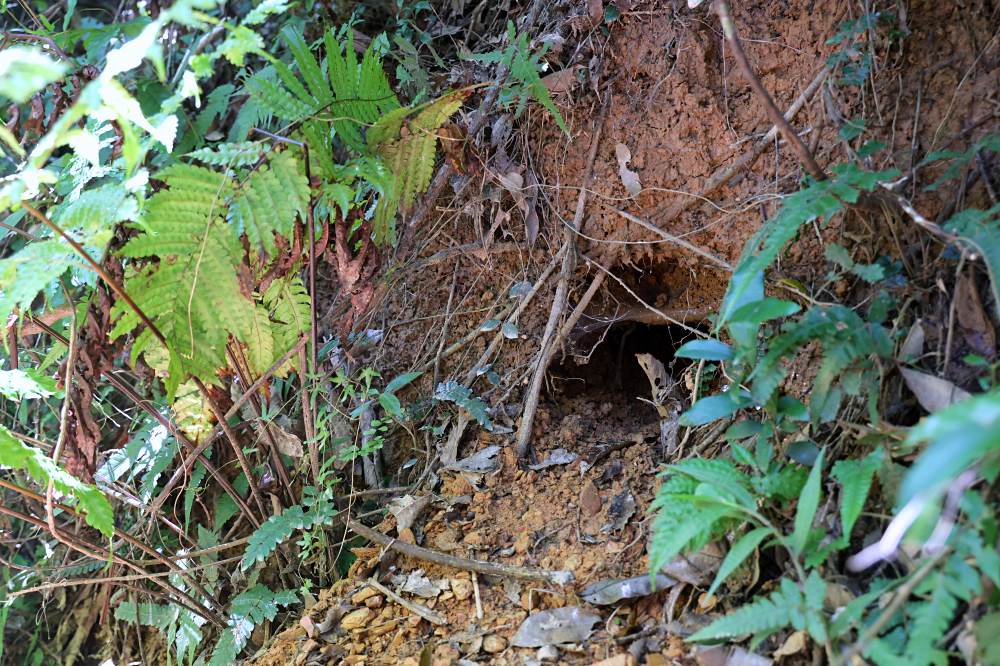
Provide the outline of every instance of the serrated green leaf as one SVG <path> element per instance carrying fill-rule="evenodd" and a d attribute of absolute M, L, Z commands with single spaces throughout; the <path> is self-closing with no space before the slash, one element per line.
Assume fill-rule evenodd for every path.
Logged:
<path fill-rule="evenodd" d="M 68 69 L 66 64 L 52 59 L 39 49 L 19 46 L 9 46 L 0 52 L 0 95 L 17 104 L 25 103 L 37 92 L 49 84 L 61 79 Z"/>
<path fill-rule="evenodd" d="M 879 448 L 871 452 L 868 456 L 861 460 L 841 460 L 836 462 L 831 469 L 831 474 L 841 485 L 841 518 L 843 538 L 849 539 L 854 525 L 865 505 L 874 475 L 881 468 L 884 458 L 884 451 Z"/>
<path fill-rule="evenodd" d="M 435 400 L 452 402 L 464 409 L 481 425 L 488 430 L 493 430 L 493 424 L 489 416 L 486 404 L 481 400 L 473 396 L 471 389 L 453 380 L 448 380 L 437 385 L 434 396 Z"/>
<path fill-rule="evenodd" d="M 311 526 L 314 516 L 303 511 L 302 505 L 295 505 L 285 509 L 281 514 L 271 516 L 256 530 L 250 536 L 241 563 L 242 570 L 246 571 L 257 562 L 265 560 L 278 546 L 289 538 L 295 530 Z"/>
<path fill-rule="evenodd" d="M 770 634 L 791 624 L 795 608 L 787 606 L 783 599 L 779 602 L 774 599 L 781 596 L 776 593 L 770 598 L 759 599 L 714 622 L 691 635 L 688 640 L 695 642 L 719 640 L 754 634 Z"/>
<path fill-rule="evenodd" d="M 58 492 L 75 500 L 87 523 L 109 538 L 114 535 L 114 515 L 110 503 L 102 492 L 95 486 L 85 483 L 71 475 L 40 450 L 19 441 L 4 427 L 0 425 L 0 464 L 16 469 L 24 469 L 40 487 L 45 488 L 51 482 Z"/>

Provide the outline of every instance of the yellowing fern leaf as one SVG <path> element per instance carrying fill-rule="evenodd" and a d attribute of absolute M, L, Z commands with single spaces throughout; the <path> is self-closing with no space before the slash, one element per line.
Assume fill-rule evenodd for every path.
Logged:
<path fill-rule="evenodd" d="M 393 220 L 398 209 L 406 211 L 414 204 L 416 197 L 428 187 L 433 173 L 438 137 L 436 133 L 461 106 L 468 93 L 460 91 L 445 95 L 419 110 L 409 124 L 407 133 L 394 140 L 389 139 L 402 134 L 403 114 L 395 112 L 386 115 L 382 123 L 372 129 L 377 131 L 372 140 L 382 142 L 379 149 L 393 178 L 393 192 L 383 196 L 376 211 L 374 223 L 375 238 L 386 238 L 394 243 Z"/>
<path fill-rule="evenodd" d="M 254 304 L 242 295 L 236 270 L 243 257 L 236 235 L 224 221 L 225 197 L 232 185 L 226 177 L 204 168 L 183 165 L 167 169 L 158 176 L 170 186 L 149 199 L 145 223 L 146 232 L 128 242 L 120 251 L 125 257 L 158 257 L 159 263 L 128 276 L 125 287 L 136 303 L 155 324 L 167 341 L 169 356 L 165 381 L 168 399 L 172 400 L 179 384 L 192 375 L 212 384 L 217 381 L 215 371 L 226 364 L 224 350 L 230 333 L 242 338 L 253 315 Z M 141 321 L 123 301 L 115 305 L 114 315 L 122 315 L 111 334 L 113 339 L 132 331 Z M 138 336 L 133 346 L 133 357 L 144 353 L 156 339 L 147 330 Z"/>

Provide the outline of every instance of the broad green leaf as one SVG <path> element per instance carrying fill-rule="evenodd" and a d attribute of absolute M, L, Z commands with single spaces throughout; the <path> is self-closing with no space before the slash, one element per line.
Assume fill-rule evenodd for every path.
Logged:
<path fill-rule="evenodd" d="M 680 425 L 689 426 L 700 426 L 730 416 L 740 409 L 749 406 L 752 402 L 748 396 L 742 395 L 735 395 L 740 392 L 735 388 L 728 392 L 699 399 L 686 411 L 682 414 L 679 420 Z"/>
<path fill-rule="evenodd" d="M 767 321 L 790 316 L 800 311 L 802 307 L 797 303 L 768 297 L 761 300 L 748 303 L 734 312 L 729 325 L 731 326 L 735 323 L 746 323 L 756 327 Z"/>
<path fill-rule="evenodd" d="M 685 358 L 724 361 L 730 360 L 733 356 L 733 351 L 730 346 L 716 339 L 705 339 L 693 340 L 685 343 L 675 351 L 675 357 Z"/>
<path fill-rule="evenodd" d="M 385 392 L 393 393 L 408 385 L 423 374 L 422 372 L 406 372 L 394 378 L 386 385 Z"/>
<path fill-rule="evenodd" d="M 53 379 L 33 369 L 27 370 L 0 370 L 0 394 L 8 399 L 17 401 L 52 396 L 60 393 Z"/>
<path fill-rule="evenodd" d="M 0 52 L 0 96 L 5 97 L 17 104 L 25 103 L 37 92 L 49 84 L 61 79 L 67 70 L 67 64 L 51 59 L 39 49 L 19 46 L 9 46 Z"/>
<path fill-rule="evenodd" d="M 808 479 L 799 497 L 794 524 L 794 530 L 790 539 L 792 547 L 797 555 L 801 555 L 805 547 L 820 500 L 822 479 L 822 472 L 824 452 L 822 451 L 813 466 Z"/>
<path fill-rule="evenodd" d="M 0 465 L 25 470 L 40 487 L 45 488 L 51 482 L 58 492 L 75 500 L 87 523 L 109 538 L 114 535 L 114 515 L 110 503 L 102 492 L 95 486 L 85 483 L 71 475 L 40 450 L 23 443 L 13 437 L 9 430 L 0 425 Z"/>
<path fill-rule="evenodd" d="M 927 448 L 909 469 L 902 483 L 898 500 L 900 506 L 914 498 L 917 494 L 938 492 L 965 469 L 988 454 L 1000 451 L 1000 389 L 995 389 L 990 392 L 961 401 L 925 418 L 912 428 L 905 442 L 911 448 L 927 443 Z"/>
<path fill-rule="evenodd" d="M 403 414 L 401 402 L 399 400 L 393 393 L 387 392 L 380 392 L 378 398 L 379 403 L 387 413 L 396 418 L 402 418 Z"/>
<path fill-rule="evenodd" d="M 720 585 L 751 555 L 764 539 L 774 534 L 770 528 L 762 527 L 750 531 L 741 537 L 730 549 L 723 561 L 712 584 L 707 593 L 708 597 L 713 595 Z"/>

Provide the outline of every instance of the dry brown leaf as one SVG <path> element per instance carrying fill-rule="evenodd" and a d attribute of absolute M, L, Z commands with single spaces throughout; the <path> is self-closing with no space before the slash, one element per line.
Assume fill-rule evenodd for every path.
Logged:
<path fill-rule="evenodd" d="M 805 650 L 807 644 L 806 631 L 796 631 L 789 635 L 785 642 L 771 655 L 775 659 L 780 659 L 783 657 L 795 655 Z"/>
<path fill-rule="evenodd" d="M 955 299 L 956 315 L 966 341 L 975 353 L 986 358 L 994 358 L 996 351 L 996 337 L 994 329 L 985 311 L 973 278 L 971 273 L 965 272 L 960 275 L 956 284 Z"/>
<path fill-rule="evenodd" d="M 541 78 L 541 82 L 551 94 L 567 94 L 576 88 L 579 84 L 576 74 L 580 66 L 575 66 L 551 73 Z"/>
<path fill-rule="evenodd" d="M 410 495 L 396 498 L 391 501 L 388 508 L 389 511 L 396 519 L 398 533 L 411 527 L 424 509 L 429 506 L 432 500 L 432 496 L 428 495 L 417 497 Z"/>
<path fill-rule="evenodd" d="M 904 380 L 922 407 L 929 413 L 934 413 L 954 403 L 970 397 L 969 393 L 947 380 L 925 373 L 906 368 L 899 368 Z"/>
<path fill-rule="evenodd" d="M 919 318 L 911 327 L 900 349 L 899 356 L 899 360 L 904 361 L 909 361 L 917 359 L 921 357 L 923 353 L 925 337 L 925 332 L 921 321 Z"/>
<path fill-rule="evenodd" d="M 589 517 L 596 515 L 600 510 L 602 505 L 600 494 L 593 481 L 588 481 L 581 490 L 579 496 L 579 505 L 583 514 Z"/>
<path fill-rule="evenodd" d="M 595 28 L 601 25 L 604 19 L 604 11 L 603 0 L 588 0 L 588 13 L 591 23 L 591 27 Z"/>
<path fill-rule="evenodd" d="M 628 168 L 628 164 L 632 157 L 629 149 L 624 143 L 617 143 L 615 150 L 616 156 L 619 166 L 619 175 L 626 189 L 632 197 L 638 196 L 642 192 L 642 187 L 637 173 Z"/>

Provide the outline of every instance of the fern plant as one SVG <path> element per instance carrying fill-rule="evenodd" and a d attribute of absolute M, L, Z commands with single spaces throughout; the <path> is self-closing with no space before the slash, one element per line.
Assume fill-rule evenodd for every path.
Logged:
<path fill-rule="evenodd" d="M 374 44 L 368 47 L 359 62 L 350 36 L 342 43 L 331 28 L 324 35 L 325 57 L 321 65 L 299 32 L 285 27 L 282 36 L 293 57 L 299 76 L 280 60 L 272 59 L 271 69 L 255 75 L 246 84 L 252 98 L 261 109 L 279 119 L 297 126 L 299 136 L 308 145 L 311 158 L 316 160 L 316 173 L 331 183 L 350 183 L 358 176 L 379 196 L 374 212 L 373 231 L 377 242 L 395 243 L 395 217 L 398 211 L 407 211 L 430 183 L 438 142 L 437 132 L 460 107 L 466 96 L 464 92 L 449 93 L 434 101 L 414 107 L 403 107 L 390 86 Z M 337 149 L 344 148 L 350 156 L 347 164 L 338 164 Z"/>
<path fill-rule="evenodd" d="M 161 368 L 169 400 L 173 401 L 181 384 L 190 376 L 209 383 L 218 383 L 217 370 L 226 366 L 225 350 L 229 335 L 245 345 L 252 370 L 260 374 L 307 328 L 309 301 L 295 277 L 274 282 L 263 296 L 253 295 L 241 277 L 246 258 L 238 240 L 243 233 L 259 253 L 275 252 L 275 234 L 291 237 L 293 224 L 309 203 L 309 192 L 300 161 L 290 151 L 273 153 L 265 166 L 254 170 L 242 184 L 229 175 L 199 166 L 180 164 L 169 167 L 156 176 L 167 185 L 148 200 L 139 235 L 131 239 L 119 252 L 126 257 L 158 260 L 128 274 L 125 287 L 141 310 L 152 320 L 167 341 L 167 363 Z M 112 340 L 138 328 L 140 319 L 127 303 L 118 302 L 112 313 L 120 318 L 111 333 Z M 156 355 L 161 346 L 150 330 L 141 331 L 132 346 L 133 359 L 144 353 Z"/>

